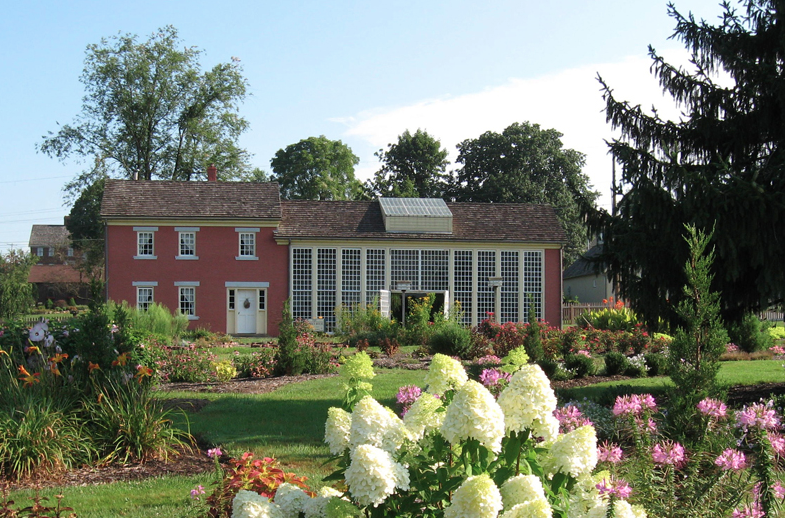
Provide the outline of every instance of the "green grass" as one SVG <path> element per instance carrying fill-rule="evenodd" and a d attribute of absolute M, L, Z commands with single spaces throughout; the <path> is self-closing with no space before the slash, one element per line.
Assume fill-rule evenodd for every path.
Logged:
<path fill-rule="evenodd" d="M 272 393 L 255 395 L 176 392 L 161 392 L 163 398 L 205 398 L 212 402 L 201 411 L 187 416 L 191 431 L 209 444 L 220 446 L 235 456 L 247 450 L 259 455 L 276 457 L 287 470 L 309 478 L 308 484 L 315 489 L 322 485 L 321 479 L 329 470 L 321 465 L 329 454 L 322 442 L 327 409 L 331 406 L 339 406 L 343 394 L 342 381 L 338 376 L 287 385 Z M 65 497 L 64 504 L 73 507 L 81 518 L 112 516 L 134 518 L 195 516 L 188 492 L 199 483 L 209 489 L 214 474 L 176 476 L 136 482 L 47 490 L 40 493 L 48 497 L 61 492 Z M 785 371 L 780 360 L 723 363 L 720 374 L 722 382 L 731 385 L 785 381 Z M 394 406 L 394 396 L 400 386 L 408 384 L 423 386 L 425 371 L 391 370 L 377 369 L 373 394 L 383 405 Z M 659 392 L 670 383 L 669 378 L 661 377 L 610 382 L 568 391 L 570 398 L 594 397 L 609 389 L 614 391 Z M 12 493 L 13 500 L 21 502 L 33 495 L 30 491 Z M 183 416 L 176 418 L 180 426 L 187 426 Z"/>

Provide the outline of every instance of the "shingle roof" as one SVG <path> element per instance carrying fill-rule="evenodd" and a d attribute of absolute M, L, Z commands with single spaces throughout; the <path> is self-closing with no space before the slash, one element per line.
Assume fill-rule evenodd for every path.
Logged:
<path fill-rule="evenodd" d="M 525 204 L 447 203 L 453 215 L 453 234 L 403 233 L 386 233 L 378 201 L 315 201 L 293 200 L 282 202 L 283 219 L 277 233 L 278 237 L 293 238 L 396 239 L 475 241 L 507 241 L 549 243 L 566 243 L 566 235 L 551 206 L 544 205 Z"/>
<path fill-rule="evenodd" d="M 596 245 L 583 254 L 563 272 L 563 279 L 567 279 L 589 275 L 595 275 L 598 273 L 596 260 L 602 253 L 602 245 Z"/>
<path fill-rule="evenodd" d="M 33 283 L 75 283 L 86 282 L 81 273 L 73 267 L 69 265 L 33 265 L 30 270 L 28 282 Z"/>
<path fill-rule="evenodd" d="M 245 219 L 269 219 L 278 220 L 282 217 L 278 183 L 221 182 L 134 181 L 130 180 L 107 180 L 101 208 L 101 216 L 108 219 L 141 217 L 146 218 L 168 218 L 191 217 Z"/>
<path fill-rule="evenodd" d="M 40 225 L 36 224 L 32 226 L 29 243 L 30 247 L 39 246 L 57 247 L 70 242 L 70 234 L 64 225 Z"/>

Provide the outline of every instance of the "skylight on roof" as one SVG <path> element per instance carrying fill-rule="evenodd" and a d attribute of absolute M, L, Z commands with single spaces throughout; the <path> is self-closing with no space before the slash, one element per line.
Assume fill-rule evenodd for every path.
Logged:
<path fill-rule="evenodd" d="M 452 214 L 443 199 L 437 198 L 387 198 L 381 197 L 379 201 L 384 217 L 393 216 L 400 217 L 404 216 L 423 217 L 451 217 Z"/>

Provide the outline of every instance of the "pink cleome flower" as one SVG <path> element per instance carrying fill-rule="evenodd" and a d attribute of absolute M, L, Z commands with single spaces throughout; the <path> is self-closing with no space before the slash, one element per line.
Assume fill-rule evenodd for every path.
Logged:
<path fill-rule="evenodd" d="M 780 426 L 780 419 L 777 415 L 773 407 L 773 400 L 766 403 L 756 403 L 745 407 L 740 411 L 736 411 L 737 426 L 745 430 L 749 428 L 759 428 L 762 430 L 777 430 Z"/>
<path fill-rule="evenodd" d="M 563 407 L 557 408 L 553 413 L 559 422 L 561 433 L 568 433 L 584 425 L 593 425 L 592 421 L 585 417 L 583 415 L 578 407 L 569 403 Z"/>
<path fill-rule="evenodd" d="M 219 447 L 215 447 L 217 448 L 208 449 L 207 454 L 208 458 L 220 458 L 223 453 Z"/>
<path fill-rule="evenodd" d="M 651 394 L 634 394 L 632 395 L 618 396 L 615 403 L 612 411 L 615 416 L 626 415 L 640 416 L 645 411 L 656 411 L 657 407 L 656 402 Z"/>
<path fill-rule="evenodd" d="M 728 448 L 721 453 L 717 458 L 714 463 L 724 470 L 728 470 L 739 471 L 747 467 L 747 462 L 744 453 L 734 449 Z"/>
<path fill-rule="evenodd" d="M 626 499 L 631 495 L 632 490 L 628 483 L 621 479 L 617 479 L 612 476 L 609 478 L 605 478 L 595 486 L 601 495 L 614 495 L 621 499 Z"/>
<path fill-rule="evenodd" d="M 602 462 L 607 462 L 615 464 L 621 462 L 623 454 L 623 450 L 616 444 L 605 441 L 598 446 L 598 460 Z"/>
<path fill-rule="evenodd" d="M 703 414 L 718 419 L 726 417 L 727 413 L 727 406 L 721 401 L 715 399 L 707 398 L 698 403 L 697 408 Z"/>
<path fill-rule="evenodd" d="M 686 461 L 685 449 L 679 443 L 668 440 L 654 445 L 652 452 L 652 459 L 656 464 L 667 465 L 672 465 L 677 468 L 681 467 Z"/>

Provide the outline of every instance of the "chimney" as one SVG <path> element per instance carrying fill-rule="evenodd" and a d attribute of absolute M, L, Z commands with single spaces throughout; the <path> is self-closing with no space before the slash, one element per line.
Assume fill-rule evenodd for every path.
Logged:
<path fill-rule="evenodd" d="M 216 182 L 217 180 L 217 170 L 216 165 L 212 164 L 207 168 L 207 178 L 208 182 Z"/>

